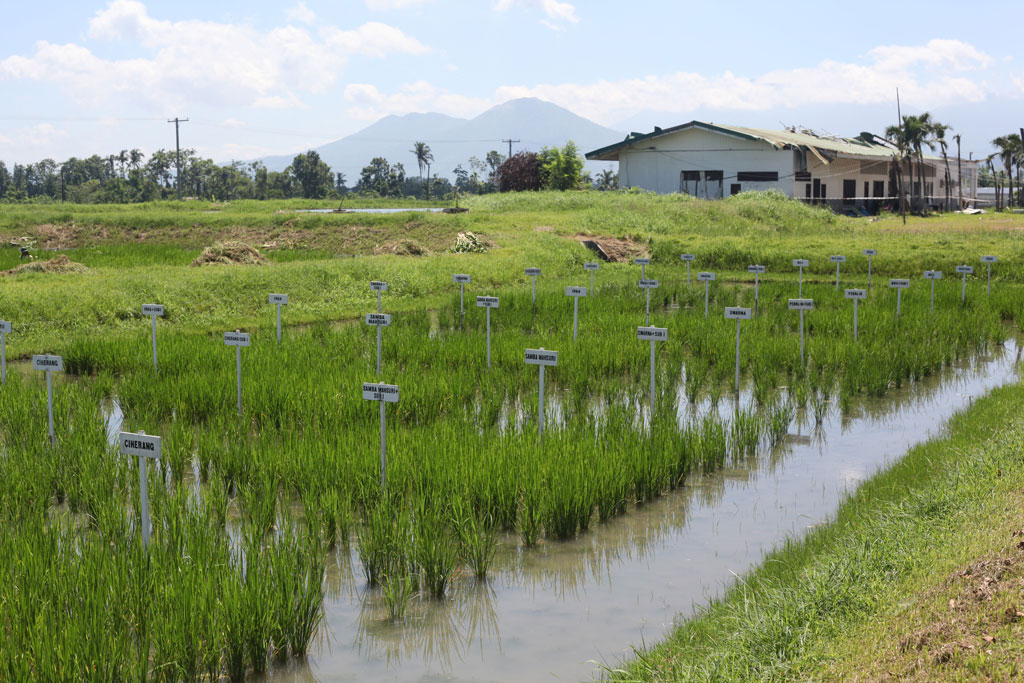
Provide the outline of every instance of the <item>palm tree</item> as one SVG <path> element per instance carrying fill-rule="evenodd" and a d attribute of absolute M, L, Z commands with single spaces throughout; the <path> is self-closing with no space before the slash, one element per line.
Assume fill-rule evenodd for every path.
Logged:
<path fill-rule="evenodd" d="M 951 174 L 949 166 L 947 151 L 947 142 L 945 138 L 945 134 L 951 127 L 936 121 L 932 125 L 932 137 L 935 143 L 940 147 L 945 167 L 945 177 L 944 181 L 945 191 L 945 199 L 944 210 L 948 211 L 951 197 L 950 185 L 951 179 Z"/>
<path fill-rule="evenodd" d="M 999 149 L 998 154 L 1002 161 L 1008 177 L 1009 198 L 1007 208 L 1012 207 L 1014 203 L 1013 180 L 1013 168 L 1016 163 L 1019 167 L 1020 161 L 1020 157 L 1024 151 L 1024 147 L 1020 135 L 1016 134 L 1001 136 L 994 139 L 991 144 Z"/>
<path fill-rule="evenodd" d="M 429 165 L 433 160 L 432 153 L 428 145 L 424 142 L 416 141 L 411 152 L 416 156 L 419 172 L 419 176 L 421 187 L 423 183 L 423 171 L 425 167 L 428 169 L 428 184 L 429 182 Z M 428 195 L 429 198 L 429 190 Z"/>
<path fill-rule="evenodd" d="M 885 137 L 896 149 L 896 153 L 893 158 L 897 177 L 900 185 L 899 192 L 899 202 L 901 213 L 905 214 L 906 198 L 903 170 L 903 164 L 906 163 L 912 180 L 913 173 L 912 162 L 912 147 L 909 141 L 908 128 L 908 117 L 903 117 L 902 125 L 888 126 L 885 131 Z M 910 192 L 913 193 L 913 187 Z"/>

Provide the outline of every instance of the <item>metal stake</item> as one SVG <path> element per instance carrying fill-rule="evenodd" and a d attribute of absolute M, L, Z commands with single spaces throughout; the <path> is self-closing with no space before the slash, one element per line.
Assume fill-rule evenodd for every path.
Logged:
<path fill-rule="evenodd" d="M 542 436 L 544 427 L 544 384 L 545 366 L 540 364 L 539 369 L 539 417 L 538 422 L 539 436 Z M 542 346 L 540 350 L 544 350 Z"/>
<path fill-rule="evenodd" d="M 736 351 L 735 374 L 736 393 L 739 394 L 740 388 L 740 319 L 737 319 L 736 332 Z"/>
<path fill-rule="evenodd" d="M 380 399 L 380 433 L 381 455 L 381 483 L 382 491 L 386 489 L 386 468 L 387 464 L 386 455 L 386 429 L 385 406 L 385 401 Z"/>
<path fill-rule="evenodd" d="M 800 321 L 800 345 L 801 365 L 803 366 L 805 362 L 804 341 L 804 312 L 802 309 L 799 311 Z"/>
<path fill-rule="evenodd" d="M 376 368 L 378 377 L 381 373 L 381 354 L 382 332 L 382 326 L 377 325 L 377 364 Z"/>
<path fill-rule="evenodd" d="M 930 313 L 934 315 L 934 310 L 935 288 L 935 281 L 933 278 L 931 281 L 931 302 Z"/>
<path fill-rule="evenodd" d="M 655 358 L 656 354 L 655 345 L 655 341 L 651 339 L 650 346 L 650 369 L 651 373 L 650 380 L 650 392 L 651 414 L 651 421 L 653 426 L 653 421 L 656 403 L 655 380 L 656 375 L 655 368 Z"/>
<path fill-rule="evenodd" d="M 241 372 L 241 346 L 236 346 L 236 368 L 237 390 L 237 403 L 239 416 L 242 416 L 242 395 Z M 236 329 L 236 333 L 241 331 Z"/>
<path fill-rule="evenodd" d="M 705 280 L 705 318 L 708 318 L 709 304 L 709 280 Z"/>
<path fill-rule="evenodd" d="M 279 303 L 276 305 L 277 309 L 277 342 L 279 346 L 281 342 L 281 304 Z M 155 317 L 154 322 L 155 324 Z"/>
<path fill-rule="evenodd" d="M 578 306 L 579 296 L 573 296 L 574 304 L 574 316 L 573 339 L 574 343 L 577 339 L 578 323 Z"/>
<path fill-rule="evenodd" d="M 6 332 L 0 332 L 0 384 L 6 384 Z"/>
<path fill-rule="evenodd" d="M 854 333 L 855 341 L 859 340 L 858 339 L 858 299 L 854 299 Z"/>
<path fill-rule="evenodd" d="M 157 337 L 156 339 L 157 326 L 156 315 L 151 315 L 152 323 L 152 343 L 153 357 L 154 371 L 158 370 L 157 355 Z"/>
<path fill-rule="evenodd" d="M 650 288 L 646 288 L 646 308 L 645 325 L 649 326 L 650 322 Z"/>
<path fill-rule="evenodd" d="M 48 403 L 48 428 L 51 447 L 55 446 L 55 433 L 54 428 L 53 405 L 52 378 L 52 371 L 46 370 L 47 391 Z"/>
<path fill-rule="evenodd" d="M 490 369 L 491 365 L 491 337 L 490 314 L 490 309 L 489 307 L 485 309 L 486 311 L 486 331 L 487 353 L 487 368 Z"/>
<path fill-rule="evenodd" d="M 464 332 L 464 283 L 460 282 L 460 327 Z"/>
<path fill-rule="evenodd" d="M 835 288 L 837 292 L 839 291 L 840 273 L 840 262 L 836 262 L 836 277 Z"/>
<path fill-rule="evenodd" d="M 897 288 L 897 307 L 896 316 L 898 320 L 900 316 L 901 304 L 901 288 Z"/>

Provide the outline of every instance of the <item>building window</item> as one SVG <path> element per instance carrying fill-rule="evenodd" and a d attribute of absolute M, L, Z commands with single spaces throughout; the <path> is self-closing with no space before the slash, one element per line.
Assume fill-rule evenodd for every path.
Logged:
<path fill-rule="evenodd" d="M 719 198 L 723 198 L 724 194 L 724 172 L 719 170 L 704 171 L 705 189 L 705 195 L 709 198 L 715 197 Z M 715 185 L 717 182 L 717 188 Z"/>
<path fill-rule="evenodd" d="M 681 171 L 681 180 L 680 191 L 685 194 L 694 195 L 698 195 L 698 187 L 700 180 L 700 171 Z"/>
<path fill-rule="evenodd" d="M 767 172 L 768 171 L 756 172 L 746 171 L 746 172 L 737 172 L 737 181 L 741 183 L 746 182 L 777 182 L 779 178 L 777 171 Z"/>
<path fill-rule="evenodd" d="M 811 175 L 809 171 L 796 171 L 794 177 L 795 181 L 800 182 L 807 181 L 811 181 Z"/>
<path fill-rule="evenodd" d="M 885 193 L 885 181 L 873 181 L 873 190 L 872 194 L 874 198 L 882 198 Z"/>
<path fill-rule="evenodd" d="M 852 179 L 843 179 L 843 204 L 853 204 L 855 200 L 856 190 L 856 181 Z"/>
<path fill-rule="evenodd" d="M 805 197 L 808 201 L 811 200 L 812 194 L 812 187 L 811 183 L 807 183 L 805 186 Z"/>
<path fill-rule="evenodd" d="M 730 195 L 738 195 L 741 191 L 741 184 L 730 184 Z"/>

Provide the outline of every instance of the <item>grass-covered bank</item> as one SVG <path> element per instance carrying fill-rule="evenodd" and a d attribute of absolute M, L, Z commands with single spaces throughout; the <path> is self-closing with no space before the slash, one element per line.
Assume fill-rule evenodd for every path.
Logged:
<path fill-rule="evenodd" d="M 1020 413 L 1024 385 L 1017 383 L 993 391 L 950 420 L 946 434 L 916 447 L 892 467 L 867 481 L 841 506 L 833 521 L 778 549 L 697 616 L 680 624 L 662 643 L 636 655 L 608 675 L 618 681 L 797 679 L 801 680 L 1004 679 L 1020 677 L 1024 660 L 1021 591 L 1024 555 L 1018 545 L 1023 519 L 1024 416 Z"/>

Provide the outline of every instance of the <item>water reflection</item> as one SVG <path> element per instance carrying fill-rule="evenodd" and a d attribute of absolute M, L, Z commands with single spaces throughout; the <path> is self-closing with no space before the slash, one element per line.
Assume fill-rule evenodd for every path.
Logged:
<path fill-rule="evenodd" d="M 908 445 L 925 439 L 957 409 L 1011 377 L 1020 349 L 1012 342 L 988 356 L 964 360 L 925 379 L 893 390 L 886 398 L 857 401 L 841 416 L 835 402 L 819 425 L 808 408 L 794 414 L 786 434 L 771 448 L 764 439 L 753 453 L 730 455 L 728 466 L 712 474 L 691 476 L 683 487 L 591 529 L 572 541 L 542 542 L 535 548 L 523 549 L 515 535 L 502 536 L 489 581 L 481 583 L 470 577 L 457 577 L 447 600 L 414 599 L 404 620 L 391 624 L 381 594 L 365 589 L 350 548 L 337 554 L 339 565 L 328 573 L 326 617 L 331 640 L 310 662 L 323 679 L 340 680 L 352 675 L 361 680 L 533 680 L 552 676 L 580 680 L 591 676 L 594 660 L 612 662 L 629 654 L 629 646 L 660 637 L 680 613 L 686 616 L 785 539 L 822 523 L 852 488 L 904 452 Z M 713 408 L 706 398 L 680 412 L 688 418 L 713 409 L 725 421 L 754 404 L 746 386 L 738 401 L 725 396 Z"/>

